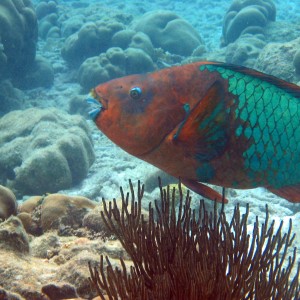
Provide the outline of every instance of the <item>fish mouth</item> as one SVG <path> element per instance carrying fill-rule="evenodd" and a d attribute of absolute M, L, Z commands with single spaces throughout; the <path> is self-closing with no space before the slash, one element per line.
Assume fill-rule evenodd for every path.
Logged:
<path fill-rule="evenodd" d="M 90 111 L 88 111 L 89 116 L 95 121 L 96 119 L 99 115 L 102 110 L 106 110 L 101 102 L 101 99 L 96 93 L 94 90 L 92 90 L 86 99 L 86 103 L 92 106 Z"/>

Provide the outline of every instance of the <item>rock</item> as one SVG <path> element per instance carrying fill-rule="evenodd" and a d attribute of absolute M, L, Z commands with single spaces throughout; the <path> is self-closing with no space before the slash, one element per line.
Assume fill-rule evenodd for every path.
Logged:
<path fill-rule="evenodd" d="M 42 205 L 41 220 L 42 227 L 44 231 L 61 228 L 68 226 L 76 229 L 82 226 L 82 221 L 85 214 L 96 206 L 96 203 L 92 201 L 87 198 L 78 196 L 70 196 L 59 194 L 52 194 L 44 198 Z"/>
<path fill-rule="evenodd" d="M 61 300 L 59 299 L 64 299 L 77 298 L 78 296 L 76 292 L 76 289 L 72 285 L 65 283 L 58 283 L 60 284 L 54 283 L 45 285 L 42 288 L 42 292 L 47 295 L 50 299 Z"/>
<path fill-rule="evenodd" d="M 90 288 L 90 283 L 88 279 L 90 275 L 87 267 L 89 261 L 93 265 L 97 265 L 99 261 L 99 255 L 95 254 L 91 254 L 90 252 L 86 251 L 82 251 L 71 260 L 66 262 L 60 270 L 59 274 L 58 274 L 62 281 L 71 282 L 76 286 L 76 290 L 78 295 L 83 298 L 88 299 L 96 296 L 95 291 Z"/>
<path fill-rule="evenodd" d="M 91 299 L 96 296 L 96 292 L 90 288 L 88 277 L 90 276 L 87 262 L 91 261 L 93 265 L 97 265 L 99 261 L 99 253 L 114 253 L 113 258 L 117 258 L 119 253 L 120 244 L 113 246 L 113 243 L 109 247 L 111 251 L 106 251 L 107 245 L 101 239 L 91 241 L 86 238 L 77 238 L 73 236 L 71 237 L 58 237 L 54 240 L 54 246 L 58 238 L 58 247 L 52 248 L 49 243 L 50 248 L 60 252 L 58 255 L 54 253 L 53 257 L 49 259 L 34 257 L 30 255 L 22 255 L 11 250 L 0 248 L 0 300 L 2 294 L 11 295 L 16 295 L 17 298 L 7 298 L 10 299 L 43 300 L 55 299 L 68 299 L 71 297 L 84 297 L 86 299 Z M 43 237 L 33 238 L 32 245 L 40 244 L 43 249 L 42 241 Z M 45 234 L 44 239 L 45 243 L 48 237 L 52 240 L 55 234 L 50 232 Z M 34 242 L 36 238 L 40 242 Z M 118 241 L 111 241 L 116 243 Z"/>
<path fill-rule="evenodd" d="M 140 31 L 144 33 L 149 36 L 154 47 L 159 48 L 159 47 L 168 52 L 184 56 L 188 56 L 192 54 L 193 50 L 197 48 L 200 44 L 204 44 L 198 32 L 187 22 L 174 13 L 170 11 L 159 10 L 149 12 L 142 16 L 140 21 L 136 24 L 135 29 L 136 31 Z"/>
<path fill-rule="evenodd" d="M 300 37 L 290 42 L 282 43 L 270 43 L 265 46 L 258 57 L 256 63 L 254 67 L 258 70 L 285 80 L 291 82 L 297 82 L 297 78 L 295 72 L 295 67 L 293 63 L 295 55 L 300 47 Z"/>
<path fill-rule="evenodd" d="M 54 108 L 46 109 L 31 108 L 27 110 L 15 111 L 7 114 L 0 119 L 0 174 L 14 174 L 2 179 L 7 182 L 7 186 L 19 195 L 44 194 L 48 192 L 56 192 L 59 190 L 69 188 L 74 184 L 79 183 L 87 174 L 89 168 L 94 160 L 94 154 L 87 124 L 85 120 L 79 116 L 73 116 Z"/>
<path fill-rule="evenodd" d="M 244 33 L 259 34 L 263 33 L 263 28 L 271 21 L 275 21 L 276 17 L 276 8 L 272 0 L 235 0 L 232 4 L 227 12 L 223 22 L 223 34 L 221 44 L 223 47 L 233 42 L 239 38 Z"/>
<path fill-rule="evenodd" d="M 2 249 L 8 251 L 12 251 L 16 253 L 28 254 L 29 252 L 29 244 L 28 237 L 23 226 L 21 221 L 16 217 L 12 216 L 4 222 L 0 224 L 0 249 Z"/>
<path fill-rule="evenodd" d="M 4 220 L 8 218 L 12 215 L 16 215 L 17 211 L 17 203 L 16 198 L 12 191 L 9 189 L 1 185 L 0 186 L 0 220 Z"/>
<path fill-rule="evenodd" d="M 33 259 L 28 255 L 24 256 L 18 255 L 14 252 L 10 251 L 4 251 L 0 248 L 0 286 L 4 288 L 7 292 L 12 293 L 12 292 L 22 296 L 18 299 L 35 300 L 48 300 L 50 299 L 41 292 L 41 283 L 46 284 L 52 279 L 55 274 L 55 270 L 51 264 L 43 262 L 42 260 Z"/>
<path fill-rule="evenodd" d="M 269 22 L 264 29 L 265 41 L 267 43 L 274 42 L 272 43 L 279 42 L 279 43 L 288 42 L 297 39 L 300 35 L 300 24 L 293 24 L 289 22 L 287 22 L 276 20 L 276 22 Z"/>
<path fill-rule="evenodd" d="M 299 75 L 300 75 L 300 48 L 295 54 L 293 60 L 293 64 L 295 68 L 296 73 Z"/>
<path fill-rule="evenodd" d="M 234 42 L 229 44 L 226 48 L 226 62 L 229 63 L 250 67 L 254 66 L 259 55 L 262 50 L 266 44 L 263 39 L 262 35 L 244 34 Z"/>
<path fill-rule="evenodd" d="M 50 233 L 46 233 L 41 236 L 37 237 L 32 241 L 30 245 L 31 247 L 31 253 L 34 257 L 43 258 L 49 258 L 49 252 L 55 253 L 59 251 L 60 243 L 58 237 L 52 232 L 48 232 Z"/>
<path fill-rule="evenodd" d="M 24 298 L 19 295 L 12 293 L 8 292 L 2 288 L 0 286 L 0 299 L 3 300 L 23 300 Z"/>

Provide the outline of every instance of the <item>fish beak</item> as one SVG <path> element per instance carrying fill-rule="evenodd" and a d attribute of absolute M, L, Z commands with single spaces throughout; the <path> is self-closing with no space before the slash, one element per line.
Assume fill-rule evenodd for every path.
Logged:
<path fill-rule="evenodd" d="M 97 98 L 95 97 L 96 95 L 94 91 L 91 91 L 91 92 L 86 100 L 86 104 L 87 102 L 90 106 L 91 104 L 91 109 L 88 113 L 90 117 L 94 120 L 96 119 L 101 111 L 102 110 L 104 109 L 103 106 Z"/>

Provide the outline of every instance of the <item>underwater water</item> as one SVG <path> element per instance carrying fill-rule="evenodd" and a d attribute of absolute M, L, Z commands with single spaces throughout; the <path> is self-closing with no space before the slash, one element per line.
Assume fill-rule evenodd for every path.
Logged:
<path fill-rule="evenodd" d="M 145 121 L 145 136 L 141 143 L 134 141 L 138 135 L 128 130 L 126 122 L 122 124 L 125 133 L 119 136 L 116 131 L 106 133 L 110 139 L 96 125 L 89 112 L 94 109 L 94 118 L 107 109 L 85 102 L 93 88 L 110 80 L 134 74 L 143 74 L 198 61 L 216 61 L 251 68 L 300 86 L 300 9 L 298 1 L 245 0 L 237 1 L 198 0 L 192 1 L 157 0 L 149 1 L 93 0 L 0 1 L 0 246 L 0 299 L 93 299 L 97 293 L 89 288 L 87 261 L 98 262 L 101 253 L 116 261 L 121 256 L 129 259 L 117 239 L 103 238 L 107 233 L 99 215 L 101 199 L 120 199 L 120 185 L 127 193 L 129 178 L 135 186 L 139 179 L 146 186 L 142 205 L 146 212 L 150 201 L 160 198 L 157 177 L 161 176 L 163 185 L 177 184 L 177 180 L 154 166 L 124 151 L 111 140 L 118 139 L 121 146 L 124 138 L 144 149 L 149 139 L 164 132 L 166 127 L 159 127 L 160 122 Z M 300 225 L 299 182 L 294 178 L 299 172 L 299 130 L 283 130 L 285 133 L 276 134 L 277 139 L 289 139 L 280 156 L 276 147 L 266 156 L 271 160 L 277 158 L 274 174 L 280 179 L 282 161 L 292 161 L 284 172 L 286 178 L 292 178 L 294 201 L 287 201 L 258 184 L 267 178 L 258 178 L 256 189 L 226 189 L 225 213 L 231 218 L 235 206 L 238 202 L 243 213 L 248 203 L 250 207 L 248 222 L 250 233 L 257 216 L 260 222 L 264 222 L 267 204 L 270 217 L 278 225 L 283 221 L 283 232 L 287 232 L 291 218 L 294 233 L 298 233 Z M 297 124 L 299 91 L 286 85 L 289 95 L 285 99 L 293 96 L 296 104 L 279 113 L 283 115 L 289 114 L 296 120 L 284 125 L 288 128 Z M 177 96 L 189 98 L 193 85 L 188 81 L 176 90 Z M 185 108 L 185 114 L 176 125 L 184 126 L 193 107 Z M 193 199 L 191 206 L 197 210 L 201 196 L 191 191 Z M 300 237 L 296 235 L 287 255 L 292 255 L 294 247 L 300 247 Z M 258 84 L 279 93 L 270 80 Z M 185 168 L 184 159 L 177 156 L 171 162 Z M 161 117 L 172 121 L 172 112 L 167 110 Z M 257 158 L 259 162 L 270 149 L 266 146 Z M 222 181 L 218 186 L 208 185 L 222 194 Z M 206 206 L 211 209 L 214 202 L 205 199 Z M 284 123 L 277 119 L 268 128 Z M 271 129 L 268 138 L 273 142 L 274 134 Z M 235 166 L 230 172 L 241 174 Z M 185 132 L 180 126 L 175 134 Z M 205 166 L 204 170 L 209 174 L 212 170 Z M 250 123 L 255 121 L 249 111 Z M 212 153 L 217 147 L 209 147 Z M 224 170 L 224 178 L 230 176 Z"/>

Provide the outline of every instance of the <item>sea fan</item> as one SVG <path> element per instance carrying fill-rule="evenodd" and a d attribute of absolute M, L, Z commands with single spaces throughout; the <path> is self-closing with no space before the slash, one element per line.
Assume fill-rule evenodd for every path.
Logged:
<path fill-rule="evenodd" d="M 295 277 L 289 280 L 295 262 L 296 252 L 295 248 L 292 257 L 287 257 L 287 252 L 295 236 L 291 234 L 292 225 L 291 221 L 287 234 L 281 234 L 282 222 L 276 231 L 273 221 L 269 227 L 269 216 L 267 206 L 265 222 L 260 226 L 257 217 L 252 233 L 247 233 L 248 205 L 245 213 L 241 216 L 239 206 L 235 207 L 232 219 L 228 223 L 224 212 L 218 213 L 215 205 L 214 213 L 208 213 L 202 200 L 198 212 L 190 208 L 191 198 L 189 193 L 184 197 L 179 183 L 179 207 L 177 211 L 175 207 L 176 197 L 175 189 L 163 189 L 159 180 L 161 200 L 155 202 L 155 209 L 149 204 L 149 220 L 145 221 L 144 217 L 141 213 L 141 203 L 145 187 L 138 182 L 137 197 L 130 181 L 130 192 L 125 195 L 121 187 L 122 209 L 117 208 L 115 199 L 107 205 L 103 199 L 104 210 L 101 214 L 107 226 L 120 241 L 133 261 L 133 265 L 128 271 L 124 262 L 121 258 L 121 269 L 112 267 L 108 258 L 101 257 L 99 270 L 89 264 L 90 274 L 90 283 L 96 288 L 101 299 L 106 299 L 104 295 L 110 299 L 198 299 L 206 300 L 263 299 L 300 299 L 299 276 L 299 264 Z"/>

